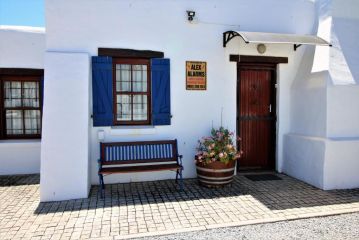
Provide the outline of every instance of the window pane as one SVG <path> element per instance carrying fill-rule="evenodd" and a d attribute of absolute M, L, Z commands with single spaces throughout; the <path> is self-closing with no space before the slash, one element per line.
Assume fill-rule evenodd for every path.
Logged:
<path fill-rule="evenodd" d="M 22 114 L 22 110 L 6 110 L 6 133 L 9 135 L 19 134 L 23 134 L 23 129 Z"/>
<path fill-rule="evenodd" d="M 25 134 L 40 134 L 41 121 L 41 117 L 40 110 L 25 110 Z"/>
<path fill-rule="evenodd" d="M 4 103 L 5 107 L 20 107 L 22 106 L 21 101 L 21 82 L 17 81 L 5 81 L 4 84 Z"/>
<path fill-rule="evenodd" d="M 24 82 L 23 85 L 23 106 L 28 107 L 39 107 L 39 83 L 37 82 Z M 25 114 L 26 116 L 26 113 Z"/>
<path fill-rule="evenodd" d="M 116 91 L 118 92 L 131 91 L 131 65 L 125 64 L 116 64 Z"/>
<path fill-rule="evenodd" d="M 133 98 L 133 120 L 147 120 L 147 95 L 134 95 Z"/>
<path fill-rule="evenodd" d="M 147 65 L 134 65 L 132 66 L 133 76 L 133 92 L 147 92 Z"/>
<path fill-rule="evenodd" d="M 117 95 L 117 120 L 120 121 L 130 121 L 131 119 L 132 112 L 131 111 L 131 104 L 132 104 L 130 95 Z"/>

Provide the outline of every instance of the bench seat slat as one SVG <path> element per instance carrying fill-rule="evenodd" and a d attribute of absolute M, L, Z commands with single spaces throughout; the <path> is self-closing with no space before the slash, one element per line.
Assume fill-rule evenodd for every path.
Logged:
<path fill-rule="evenodd" d="M 136 160 L 136 159 L 134 160 L 115 160 L 103 162 L 100 164 L 105 165 L 109 165 L 126 164 L 144 163 L 145 163 L 168 162 L 176 162 L 175 160 L 171 159 L 150 159 L 152 160 L 143 159 Z"/>
<path fill-rule="evenodd" d="M 139 166 L 119 167 L 115 167 L 101 168 L 98 172 L 102 174 L 121 173 L 140 172 L 150 172 L 155 171 L 172 170 L 176 170 L 181 168 L 181 166 L 177 164 L 163 164 L 159 165 L 155 165 Z"/>

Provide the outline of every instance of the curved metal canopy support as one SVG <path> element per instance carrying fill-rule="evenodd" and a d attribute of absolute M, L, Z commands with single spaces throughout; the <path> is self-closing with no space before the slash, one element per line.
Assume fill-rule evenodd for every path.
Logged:
<path fill-rule="evenodd" d="M 241 36 L 238 32 L 234 31 L 227 31 L 223 33 L 223 47 L 226 47 L 227 43 L 235 37 L 237 36 L 241 37 Z M 243 39 L 244 41 L 246 40 L 244 39 Z M 247 41 L 246 43 L 248 43 Z"/>

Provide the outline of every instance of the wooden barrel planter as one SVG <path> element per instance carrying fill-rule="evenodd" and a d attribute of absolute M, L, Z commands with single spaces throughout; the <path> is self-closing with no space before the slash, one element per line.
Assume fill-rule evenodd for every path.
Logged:
<path fill-rule="evenodd" d="M 206 165 L 199 163 L 196 165 L 197 169 L 197 173 L 198 179 L 200 184 L 207 187 L 221 187 L 231 183 L 233 180 L 234 173 L 235 167 L 235 162 L 237 161 L 232 161 L 227 164 L 225 164 L 219 161 L 216 161 Z"/>

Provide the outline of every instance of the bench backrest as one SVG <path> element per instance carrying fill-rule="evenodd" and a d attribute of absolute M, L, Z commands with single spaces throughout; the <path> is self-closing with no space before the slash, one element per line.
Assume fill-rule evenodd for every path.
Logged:
<path fill-rule="evenodd" d="M 177 161 L 178 159 L 177 140 L 166 140 L 162 141 L 153 141 L 131 142 L 120 142 L 102 143 L 100 144 L 101 156 L 101 162 L 103 165 L 118 164 L 142 163 L 157 162 L 166 162 Z"/>

